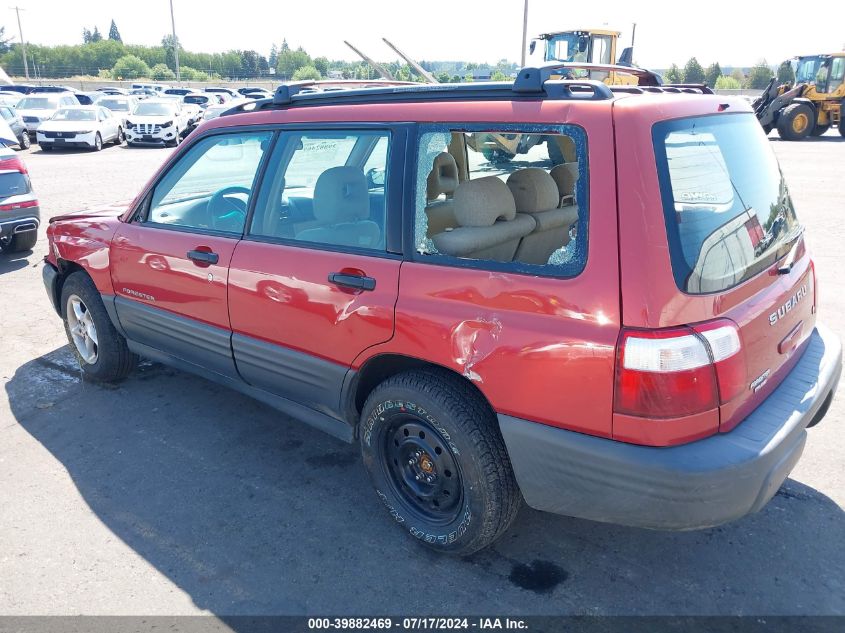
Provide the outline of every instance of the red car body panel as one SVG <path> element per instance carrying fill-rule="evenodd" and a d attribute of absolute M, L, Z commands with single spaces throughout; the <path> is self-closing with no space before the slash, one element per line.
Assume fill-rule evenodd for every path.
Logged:
<path fill-rule="evenodd" d="M 213 326 L 226 329 L 230 327 L 228 314 L 227 293 L 228 266 L 238 240 L 234 238 L 205 235 L 140 226 L 132 223 L 123 223 L 112 239 L 111 264 L 114 294 L 194 319 Z M 191 261 L 186 255 L 191 249 L 215 253 L 220 257 L 217 265 Z"/>
<path fill-rule="evenodd" d="M 234 332 L 303 352 L 349 367 L 357 356 L 366 348 L 390 339 L 393 333 L 393 314 L 399 287 L 400 260 L 336 253 L 293 246 L 247 241 L 241 241 L 235 251 L 229 274 L 229 300 L 231 325 Z M 372 277 L 378 281 L 373 292 L 366 292 L 343 289 L 329 282 L 328 275 L 334 272 Z"/>
<path fill-rule="evenodd" d="M 127 205 L 115 205 L 63 215 L 51 219 L 47 232 L 51 247 L 46 259 L 56 266 L 59 259 L 77 264 L 87 271 L 100 292 L 104 294 L 114 294 L 111 278 L 109 255 L 112 237 L 117 229 L 122 223 L 119 218 L 127 211 Z"/>
<path fill-rule="evenodd" d="M 814 306 L 815 287 L 810 258 L 802 244 L 790 274 L 778 275 L 778 264 L 731 289 L 714 294 L 690 295 L 679 290 L 673 277 L 658 177 L 656 169 L 642 169 L 641 165 L 654 165 L 656 160 L 652 138 L 653 125 L 667 119 L 666 101 L 659 96 L 617 100 L 614 109 L 617 147 L 625 147 L 630 159 L 618 163 L 619 199 L 620 256 L 621 285 L 624 289 L 623 324 L 628 327 L 657 328 L 699 323 L 720 317 L 728 318 L 738 325 L 747 372 L 746 385 L 750 384 L 769 370 L 769 377 L 757 392 L 747 388 L 731 401 L 722 405 L 717 416 L 711 416 L 709 426 L 698 419 L 673 420 L 675 428 L 682 424 L 686 432 L 677 433 L 676 441 L 694 439 L 719 431 L 726 432 L 733 428 L 774 390 L 795 362 L 789 362 L 814 330 L 816 320 Z M 748 105 L 741 101 L 714 97 L 679 96 L 671 102 L 671 118 L 698 116 L 717 113 L 722 102 L 730 104 L 726 112 L 750 112 Z M 631 428 L 631 421 L 617 413 L 614 423 L 614 437 L 633 442 L 638 436 L 643 443 L 661 444 L 662 432 L 652 427 L 666 426 L 669 421 L 640 422 L 639 429 Z M 806 287 L 807 297 L 773 327 L 768 318 L 801 287 Z M 800 324 L 800 333 L 782 353 L 778 351 L 779 343 Z"/>

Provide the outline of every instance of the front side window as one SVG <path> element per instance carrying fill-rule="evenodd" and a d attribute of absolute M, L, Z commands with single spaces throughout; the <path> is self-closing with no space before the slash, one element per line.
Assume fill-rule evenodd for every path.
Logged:
<path fill-rule="evenodd" d="M 455 263 L 476 267 L 572 278 L 580 273 L 586 263 L 588 206 L 586 136 L 582 128 L 571 126 L 548 127 L 505 126 L 476 129 L 472 126 L 447 128 L 431 126 L 420 135 L 416 197 L 415 230 L 416 260 L 434 263 Z"/>
<path fill-rule="evenodd" d="M 653 136 L 673 273 L 679 289 L 690 294 L 701 294 L 724 291 L 758 274 L 786 254 L 801 232 L 789 192 L 773 152 L 753 113 L 679 119 L 658 124 L 654 127 Z"/>
<path fill-rule="evenodd" d="M 386 210 L 385 194 L 390 137 L 387 131 L 311 131 L 307 132 L 286 132 L 281 135 L 267 170 L 268 174 L 257 203 L 250 234 L 260 237 L 318 244 L 332 247 L 374 250 L 383 250 L 385 245 L 384 233 Z"/>
<path fill-rule="evenodd" d="M 172 167 L 156 186 L 152 194 L 147 221 L 159 224 L 240 234 L 243 230 L 247 211 L 262 158 L 269 145 L 272 135 L 270 131 L 249 133 L 217 135 L 199 141 Z"/>

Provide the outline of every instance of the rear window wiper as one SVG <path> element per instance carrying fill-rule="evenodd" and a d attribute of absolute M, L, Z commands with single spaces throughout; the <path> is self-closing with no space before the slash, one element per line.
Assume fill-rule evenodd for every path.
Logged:
<path fill-rule="evenodd" d="M 793 243 L 793 244 L 782 263 L 778 267 L 777 272 L 779 275 L 788 274 L 790 273 L 794 265 L 797 254 L 801 236 L 803 235 L 803 229 L 798 231 Z"/>

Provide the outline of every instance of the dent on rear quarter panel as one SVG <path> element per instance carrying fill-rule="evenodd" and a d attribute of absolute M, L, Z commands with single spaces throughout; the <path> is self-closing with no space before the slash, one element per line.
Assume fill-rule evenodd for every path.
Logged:
<path fill-rule="evenodd" d="M 543 103 L 548 125 L 564 123 L 581 126 L 587 133 L 589 181 L 589 215 L 588 254 L 584 270 L 574 278 L 564 279 L 406 261 L 401 266 L 395 333 L 391 340 L 368 349 L 353 363 L 356 369 L 378 354 L 396 354 L 421 359 L 449 369 L 473 383 L 485 395 L 495 411 L 531 421 L 606 437 L 611 435 L 614 362 L 620 319 L 614 154 L 609 105 L 585 108 Z M 507 116 L 512 121 L 538 121 L 538 104 L 488 104 L 490 121 Z M 455 112 L 444 108 L 439 120 L 469 123 L 486 121 L 485 113 L 463 111 L 465 119 L 455 119 Z M 406 218 L 415 211 L 408 208 Z"/>

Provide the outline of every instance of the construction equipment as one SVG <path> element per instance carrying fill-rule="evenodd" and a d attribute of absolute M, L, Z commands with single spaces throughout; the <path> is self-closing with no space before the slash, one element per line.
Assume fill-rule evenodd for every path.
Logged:
<path fill-rule="evenodd" d="M 624 49 L 617 61 L 616 57 L 618 41 L 621 35 L 618 31 L 599 29 L 576 29 L 572 30 L 543 33 L 531 41 L 529 52 L 534 53 L 538 41 L 544 42 L 543 58 L 545 62 L 604 65 L 632 66 L 633 45 Z M 612 71 L 597 71 L 582 72 L 573 78 L 583 78 L 602 81 L 609 85 L 637 85 L 637 81 L 628 75 Z"/>
<path fill-rule="evenodd" d="M 809 136 L 821 136 L 832 126 L 837 126 L 841 135 L 845 137 L 845 123 L 842 118 L 845 107 L 845 51 L 840 53 L 815 55 L 798 57 L 791 61 L 795 74 L 794 84 L 779 84 L 774 77 L 762 94 L 752 104 L 756 115 L 767 134 L 776 127 L 781 138 L 785 140 L 801 140 Z"/>

